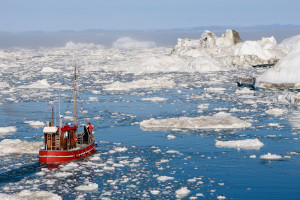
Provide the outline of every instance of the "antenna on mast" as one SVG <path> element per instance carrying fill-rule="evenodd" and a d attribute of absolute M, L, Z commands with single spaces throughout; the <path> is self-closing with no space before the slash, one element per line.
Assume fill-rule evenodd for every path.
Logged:
<path fill-rule="evenodd" d="M 74 125 L 77 126 L 77 109 L 76 94 L 77 89 L 76 82 L 76 62 L 74 65 Z"/>

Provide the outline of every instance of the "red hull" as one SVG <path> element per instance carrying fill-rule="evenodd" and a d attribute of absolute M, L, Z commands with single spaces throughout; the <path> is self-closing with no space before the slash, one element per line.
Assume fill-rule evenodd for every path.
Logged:
<path fill-rule="evenodd" d="M 93 154 L 96 148 L 95 146 L 95 142 L 94 142 L 90 144 L 90 145 L 80 149 L 72 150 L 40 150 L 39 153 L 39 162 L 41 163 L 52 164 L 68 162 L 79 159 L 84 158 L 88 156 Z"/>

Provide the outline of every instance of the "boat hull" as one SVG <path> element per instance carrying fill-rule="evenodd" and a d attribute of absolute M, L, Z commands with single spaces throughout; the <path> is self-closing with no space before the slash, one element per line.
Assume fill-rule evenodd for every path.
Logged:
<path fill-rule="evenodd" d="M 73 150 L 40 150 L 39 153 L 39 162 L 41 163 L 50 164 L 54 164 L 68 162 L 79 159 L 81 159 L 93 154 L 96 148 L 95 143 L 96 142 L 94 142 L 89 145 L 79 149 Z"/>

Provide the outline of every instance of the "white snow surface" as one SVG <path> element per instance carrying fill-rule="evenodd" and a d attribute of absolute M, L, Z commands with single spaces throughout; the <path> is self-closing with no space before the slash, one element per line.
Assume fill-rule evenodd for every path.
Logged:
<path fill-rule="evenodd" d="M 195 118 L 189 117 L 172 118 L 162 119 L 154 119 L 152 118 L 148 120 L 145 120 L 140 123 L 140 127 L 144 130 L 162 130 L 185 129 L 227 129 L 244 128 L 249 127 L 252 125 L 251 124 L 247 122 L 232 116 L 227 113 L 221 112 L 211 116 L 207 116 L 193 117 Z"/>
<path fill-rule="evenodd" d="M 289 45 L 291 49 L 289 53 L 284 58 L 280 59 L 278 63 L 272 68 L 268 69 L 266 72 L 256 78 L 256 86 L 261 87 L 270 87 L 265 83 L 278 84 L 294 84 L 293 88 L 300 88 L 300 78 L 299 80 L 300 74 L 300 36 L 296 36 L 298 37 L 293 37 L 287 40 Z"/>
<path fill-rule="evenodd" d="M 113 41 L 112 47 L 115 48 L 129 49 L 134 48 L 152 48 L 156 46 L 156 43 L 151 41 L 141 41 L 135 40 L 129 37 L 124 37 L 117 39 L 114 43 Z"/>
<path fill-rule="evenodd" d="M 10 154 L 38 154 L 38 153 L 40 149 L 43 145 L 43 142 L 30 142 L 24 141 L 17 139 L 5 139 L 0 142 L 0 156 L 4 156 Z"/>
<path fill-rule="evenodd" d="M 6 127 L 0 127 L 0 135 L 7 135 L 15 133 L 17 131 L 17 127 L 15 126 L 10 126 Z"/>
<path fill-rule="evenodd" d="M 39 191 L 33 192 L 29 190 L 22 190 L 22 191 L 16 194 L 6 194 L 0 193 L 0 199 L 3 200 L 40 200 L 62 200 L 62 199 L 59 195 L 46 191 Z"/>
<path fill-rule="evenodd" d="M 259 150 L 264 144 L 262 142 L 257 139 L 247 139 L 243 140 L 227 141 L 221 141 L 217 140 L 215 144 L 216 147 L 225 148 L 233 148 L 240 149 L 255 150 Z"/>

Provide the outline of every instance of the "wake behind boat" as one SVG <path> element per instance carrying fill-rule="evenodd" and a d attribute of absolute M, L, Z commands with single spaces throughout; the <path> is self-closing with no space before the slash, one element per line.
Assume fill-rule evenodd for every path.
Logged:
<path fill-rule="evenodd" d="M 76 87 L 76 66 L 75 64 L 74 79 L 74 125 L 70 127 L 69 125 L 62 126 L 62 118 L 63 117 L 59 116 L 59 126 L 53 126 L 53 104 L 52 107 L 52 123 L 47 122 L 47 126 L 43 128 L 44 136 L 44 146 L 39 152 L 39 162 L 42 163 L 51 164 L 67 162 L 78 159 L 84 158 L 94 153 L 96 148 L 95 143 L 95 139 L 92 130 L 93 128 L 91 124 L 84 126 L 83 132 L 78 133 L 77 118 Z"/>

